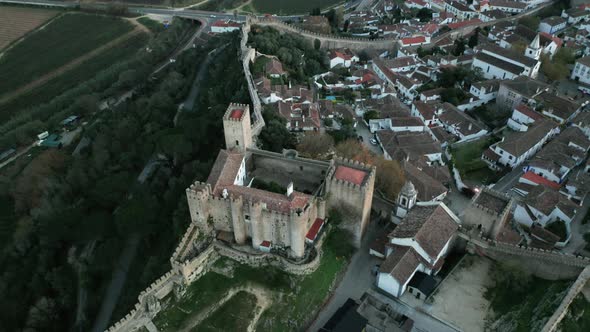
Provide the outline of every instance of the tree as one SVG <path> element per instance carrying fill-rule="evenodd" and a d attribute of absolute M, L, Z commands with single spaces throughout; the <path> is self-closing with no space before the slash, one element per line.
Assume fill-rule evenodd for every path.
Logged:
<path fill-rule="evenodd" d="M 563 79 L 567 77 L 568 73 L 568 69 L 566 64 L 562 63 L 563 62 L 552 61 L 548 55 L 542 55 L 541 60 L 541 70 L 548 79 L 552 81 L 558 81 Z"/>
<path fill-rule="evenodd" d="M 465 50 L 465 40 L 462 38 L 458 38 L 460 39 L 455 40 L 453 49 L 452 54 L 456 56 L 459 56 L 463 54 Z"/>
<path fill-rule="evenodd" d="M 378 111 L 372 110 L 365 112 L 363 116 L 364 120 L 368 123 L 370 120 L 374 119 L 378 119 L 380 115 Z"/>
<path fill-rule="evenodd" d="M 515 52 L 520 54 L 524 54 L 528 44 L 523 41 L 519 41 L 512 43 L 511 49 Z"/>
<path fill-rule="evenodd" d="M 319 39 L 315 39 L 314 42 L 314 48 L 317 50 L 319 50 L 321 46 L 321 41 Z"/>
<path fill-rule="evenodd" d="M 348 139 L 340 143 L 335 146 L 335 151 L 337 156 L 358 161 L 367 164 L 372 164 L 374 159 L 374 155 L 367 149 L 367 147 L 355 139 Z"/>
<path fill-rule="evenodd" d="M 405 175 L 403 169 L 397 160 L 386 160 L 381 156 L 374 159 L 373 165 L 377 167 L 375 183 L 376 188 L 384 194 L 389 200 L 396 200 L 401 189 L 405 182 Z"/>
<path fill-rule="evenodd" d="M 334 139 L 330 135 L 326 134 L 322 134 L 315 132 L 307 132 L 301 140 L 296 149 L 304 155 L 308 156 L 314 159 L 320 158 L 328 153 L 333 149 L 334 145 Z"/>
<path fill-rule="evenodd" d="M 421 22 L 427 22 L 431 21 L 433 12 L 431 9 L 427 8 L 422 8 L 417 12 L 416 16 L 420 21 Z"/>
<path fill-rule="evenodd" d="M 263 150 L 267 150 L 275 152 L 282 152 L 283 149 L 290 149 L 294 148 L 294 138 L 293 136 L 286 127 L 286 120 L 270 109 L 265 109 L 263 112 L 263 117 L 266 123 L 259 136 L 259 142 L 260 146 Z"/>
<path fill-rule="evenodd" d="M 525 26 L 534 31 L 537 31 L 540 22 L 540 18 L 538 16 L 534 15 L 530 15 L 522 17 L 518 21 L 518 23 Z"/>
<path fill-rule="evenodd" d="M 468 41 L 468 46 L 471 48 L 475 48 L 473 47 L 477 46 L 478 42 L 479 31 L 479 27 L 477 28 L 476 28 L 474 32 L 470 37 Z"/>

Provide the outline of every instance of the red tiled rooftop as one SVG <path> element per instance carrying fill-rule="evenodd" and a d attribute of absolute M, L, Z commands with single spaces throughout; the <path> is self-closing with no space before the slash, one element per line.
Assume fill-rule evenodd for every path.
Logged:
<path fill-rule="evenodd" d="M 475 19 L 467 20 L 448 24 L 448 27 L 451 29 L 457 29 L 472 25 L 479 24 L 483 22 L 479 19 L 477 18 Z"/>
<path fill-rule="evenodd" d="M 265 241 L 267 240 L 263 241 L 262 242 L 260 245 L 262 247 L 270 248 L 271 244 L 271 242 L 269 241 Z"/>
<path fill-rule="evenodd" d="M 402 43 L 405 45 L 409 45 L 419 43 L 424 43 L 426 42 L 426 38 L 423 36 L 420 36 L 416 37 L 412 37 L 404 38 L 402 39 Z"/>
<path fill-rule="evenodd" d="M 244 112 L 242 109 L 236 109 L 232 110 L 229 116 L 232 119 L 241 119 L 242 116 Z"/>
<path fill-rule="evenodd" d="M 537 120 L 543 118 L 543 116 L 539 113 L 535 111 L 528 106 L 524 104 L 520 104 L 516 106 L 516 110 L 530 118 L 534 120 Z"/>
<path fill-rule="evenodd" d="M 545 186 L 556 190 L 560 188 L 559 184 L 549 180 L 531 171 L 527 171 L 522 177 L 523 178 L 530 181 L 534 183 L 540 184 Z"/>
<path fill-rule="evenodd" d="M 311 241 L 313 241 L 316 239 L 317 235 L 321 229 L 324 223 L 324 220 L 320 218 L 316 218 L 316 219 L 311 227 L 308 232 L 306 236 L 307 239 Z"/>
<path fill-rule="evenodd" d="M 335 179 L 346 181 L 358 185 L 362 185 L 366 175 L 366 172 L 345 166 L 338 166 L 335 173 Z"/>

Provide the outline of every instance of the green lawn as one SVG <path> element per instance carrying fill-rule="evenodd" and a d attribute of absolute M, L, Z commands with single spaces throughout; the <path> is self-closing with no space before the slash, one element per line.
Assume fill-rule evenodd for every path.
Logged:
<path fill-rule="evenodd" d="M 256 11 L 261 13 L 278 14 L 284 15 L 289 14 L 303 14 L 311 12 L 312 9 L 317 8 L 324 9 L 343 2 L 342 0 L 301 0 L 297 1 L 291 0 L 252 0 L 252 6 Z"/>
<path fill-rule="evenodd" d="M 137 51 L 147 44 L 148 38 L 147 34 L 140 34 L 129 39 L 119 46 L 108 50 L 82 63 L 78 66 L 49 81 L 44 85 L 25 94 L 5 104 L 0 105 L 0 121 L 10 117 L 12 113 L 11 111 L 24 109 L 44 103 L 78 85 L 92 78 L 99 72 L 109 67 L 113 64 L 121 61 L 125 61 L 132 57 Z"/>
<path fill-rule="evenodd" d="M 56 19 L 45 28 L 32 34 L 23 41 L 12 48 L 0 59 L 0 95 L 9 92 L 30 82 L 62 66 L 104 44 L 132 30 L 132 24 L 119 18 L 84 14 L 66 14 Z"/>
<path fill-rule="evenodd" d="M 255 296 L 246 292 L 238 292 L 210 316 L 193 329 L 194 332 L 209 331 L 246 331 L 249 324 L 254 317 L 257 300 Z"/>
<path fill-rule="evenodd" d="M 461 174 L 463 180 L 468 180 L 486 183 L 490 183 L 499 179 L 499 174 L 489 169 L 486 164 L 481 158 L 482 153 L 495 141 L 490 138 L 483 138 L 475 141 L 459 145 L 451 150 L 455 165 Z"/>
<path fill-rule="evenodd" d="M 209 272 L 188 287 L 186 294 L 177 303 L 172 299 L 165 305 L 165 309 L 158 314 L 153 321 L 160 331 L 177 331 L 187 319 L 205 309 L 223 297 L 230 288 L 250 282 L 258 284 L 280 295 L 280 301 L 276 301 L 262 315 L 257 326 L 257 330 L 270 331 L 297 331 L 302 328 L 319 308 L 329 294 L 330 287 L 336 277 L 346 265 L 347 259 L 343 257 L 337 257 L 331 247 L 330 240 L 328 239 L 320 265 L 316 271 L 304 277 L 288 274 L 272 267 L 254 268 L 241 264 L 226 258 L 222 258 L 214 263 L 216 267 L 223 267 L 233 263 L 235 267 L 232 279 L 214 272 Z"/>

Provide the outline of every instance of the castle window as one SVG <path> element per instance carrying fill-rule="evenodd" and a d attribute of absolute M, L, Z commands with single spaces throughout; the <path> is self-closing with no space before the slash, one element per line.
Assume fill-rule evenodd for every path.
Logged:
<path fill-rule="evenodd" d="M 303 171 L 303 166 L 298 167 L 300 168 L 300 171 Z"/>
<path fill-rule="evenodd" d="M 404 198 L 402 198 L 402 203 L 400 204 L 405 205 L 407 204 L 407 200 L 404 196 Z"/>
<path fill-rule="evenodd" d="M 237 140 L 235 142 L 237 147 L 238 145 L 239 147 L 239 141 Z"/>
<path fill-rule="evenodd" d="M 245 215 L 244 218 L 246 220 L 250 220 L 250 216 L 249 215 Z"/>

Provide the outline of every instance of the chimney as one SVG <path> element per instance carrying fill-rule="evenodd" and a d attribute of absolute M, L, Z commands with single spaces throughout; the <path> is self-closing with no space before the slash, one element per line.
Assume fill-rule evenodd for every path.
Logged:
<path fill-rule="evenodd" d="M 289 197 L 293 192 L 293 183 L 292 181 L 288 184 L 287 189 L 286 196 Z"/>
<path fill-rule="evenodd" d="M 289 81 L 289 85 L 288 86 L 290 90 L 292 87 L 290 79 Z"/>
<path fill-rule="evenodd" d="M 472 123 L 470 123 L 468 127 L 468 130 L 471 130 L 472 128 Z"/>

